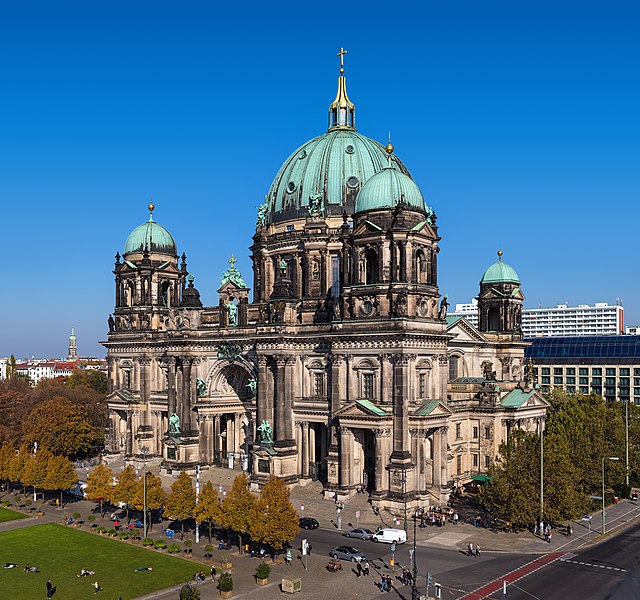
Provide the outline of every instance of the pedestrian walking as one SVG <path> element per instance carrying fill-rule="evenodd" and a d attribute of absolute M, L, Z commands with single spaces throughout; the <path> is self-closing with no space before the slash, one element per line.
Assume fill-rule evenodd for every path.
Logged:
<path fill-rule="evenodd" d="M 479 544 L 476 544 L 475 547 L 475 556 L 478 557 L 481 555 L 481 550 Z"/>
<path fill-rule="evenodd" d="M 453 515 L 453 524 L 457 526 L 458 524 L 459 516 L 457 512 L 456 511 Z"/>
<path fill-rule="evenodd" d="M 467 554 L 469 557 L 473 556 L 473 549 L 474 551 L 473 543 L 469 542 L 468 545 Z"/>
<path fill-rule="evenodd" d="M 552 533 L 550 529 L 547 535 L 547 542 L 550 543 L 551 543 L 552 539 Z"/>
<path fill-rule="evenodd" d="M 47 597 L 48 599 L 52 598 L 53 592 L 53 586 L 50 580 L 47 580 L 46 585 L 47 593 Z"/>
<path fill-rule="evenodd" d="M 363 572 L 365 576 L 368 576 L 369 574 L 369 565 L 368 561 L 365 561 L 363 567 Z"/>
<path fill-rule="evenodd" d="M 307 555 L 311 555 L 312 546 L 311 545 L 308 541 L 307 543 Z"/>
<path fill-rule="evenodd" d="M 392 588 L 392 581 L 390 576 L 388 574 L 386 577 L 386 590 L 389 594 L 391 592 Z"/>
<path fill-rule="evenodd" d="M 386 591 L 386 579 L 385 575 L 383 575 L 381 576 L 380 589 L 382 592 Z"/>
<path fill-rule="evenodd" d="M 98 581 L 95 581 L 93 584 L 94 590 L 94 594 L 97 594 L 101 589 L 101 588 Z"/>
<path fill-rule="evenodd" d="M 291 565 L 292 561 L 292 554 L 290 549 L 287 549 L 286 556 L 286 561 L 288 565 Z"/>
<path fill-rule="evenodd" d="M 215 566 L 212 566 L 211 569 L 210 573 L 211 577 L 211 581 L 214 582 L 215 580 L 216 574 L 216 570 Z"/>
<path fill-rule="evenodd" d="M 567 527 L 567 535 L 570 536 L 572 535 L 572 529 L 570 524 L 568 524 Z"/>

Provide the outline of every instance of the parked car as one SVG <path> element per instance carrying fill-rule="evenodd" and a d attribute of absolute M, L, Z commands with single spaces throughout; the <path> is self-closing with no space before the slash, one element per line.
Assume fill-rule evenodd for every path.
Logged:
<path fill-rule="evenodd" d="M 371 530 L 364 528 L 357 528 L 350 531 L 343 532 L 344 537 L 363 539 L 364 540 L 371 540 L 374 534 Z"/>
<path fill-rule="evenodd" d="M 338 546 L 329 551 L 329 556 L 335 559 L 339 559 L 356 562 L 363 560 L 366 558 L 364 554 L 355 548 L 348 546 Z"/>
<path fill-rule="evenodd" d="M 398 544 L 405 543 L 407 538 L 405 531 L 401 529 L 387 528 L 379 528 L 373 535 L 372 540 L 375 542 L 391 543 L 395 542 Z"/>
<path fill-rule="evenodd" d="M 319 528 L 319 524 L 317 520 L 313 518 L 307 517 L 303 517 L 299 519 L 299 528 L 307 530 L 315 529 Z"/>

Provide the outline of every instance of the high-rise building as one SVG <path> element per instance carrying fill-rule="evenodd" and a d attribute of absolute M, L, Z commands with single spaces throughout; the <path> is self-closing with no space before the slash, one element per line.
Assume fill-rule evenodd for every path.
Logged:
<path fill-rule="evenodd" d="M 558 336 L 595 335 L 619 335 L 624 333 L 624 309 L 621 304 L 611 305 L 604 303 L 595 303 L 594 307 L 584 304 L 572 307 L 566 304 L 560 304 L 553 308 L 524 309 L 522 317 L 522 330 L 525 338 Z M 477 327 L 478 319 L 478 309 L 477 300 L 473 299 L 471 303 L 465 304 L 456 304 L 456 310 L 453 315 L 465 317 L 472 324 Z"/>

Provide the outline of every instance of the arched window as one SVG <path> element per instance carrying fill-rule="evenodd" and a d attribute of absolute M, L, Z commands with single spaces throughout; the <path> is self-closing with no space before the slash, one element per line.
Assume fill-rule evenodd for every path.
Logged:
<path fill-rule="evenodd" d="M 499 309 L 496 307 L 490 307 L 488 311 L 488 331 L 500 331 L 500 320 Z"/>
<path fill-rule="evenodd" d="M 161 283 L 161 295 L 160 302 L 161 306 L 168 307 L 170 306 L 170 284 L 167 280 Z"/>
<path fill-rule="evenodd" d="M 421 250 L 417 253 L 416 260 L 416 264 L 417 282 L 421 284 L 427 284 L 427 262 L 424 254 Z"/>
<path fill-rule="evenodd" d="M 370 248 L 365 251 L 365 284 L 374 284 L 378 282 L 378 258 L 377 253 L 374 249 Z"/>
<path fill-rule="evenodd" d="M 132 281 L 128 281 L 125 286 L 125 302 L 126 306 L 133 306 L 134 302 L 134 285 Z"/>

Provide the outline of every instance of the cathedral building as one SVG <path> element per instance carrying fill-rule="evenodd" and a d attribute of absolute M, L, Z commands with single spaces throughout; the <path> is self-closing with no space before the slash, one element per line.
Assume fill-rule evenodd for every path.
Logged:
<path fill-rule="evenodd" d="M 521 324 L 523 294 L 517 272 L 500 259 L 482 275 L 478 299 L 479 326 L 475 328 L 464 319 L 447 317 L 447 300 L 438 289 L 439 230 L 436 216 L 390 143 L 385 146 L 357 132 L 342 64 L 335 99 L 329 107 L 327 132 L 303 144 L 284 161 L 259 209 L 250 253 L 253 265 L 252 291 L 231 258 L 218 290 L 218 305 L 205 306 L 170 231 L 155 221 L 153 204 L 147 221 L 132 231 L 115 262 L 115 310 L 109 317 L 108 354 L 109 371 L 110 449 L 132 459 L 142 455 L 162 457 L 166 471 L 193 470 L 197 464 L 244 468 L 258 487 L 271 473 L 292 484 L 319 479 L 330 497 L 347 497 L 363 486 L 379 508 L 444 501 L 453 486 L 469 481 L 490 466 L 512 427 L 541 430 L 548 405 L 532 385 L 530 366 L 525 364 Z"/>

